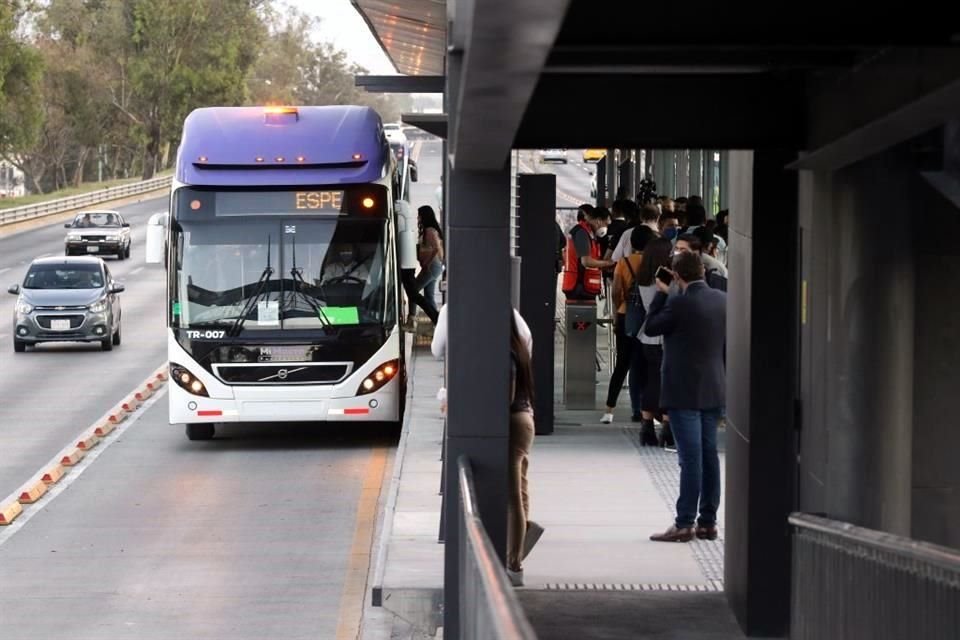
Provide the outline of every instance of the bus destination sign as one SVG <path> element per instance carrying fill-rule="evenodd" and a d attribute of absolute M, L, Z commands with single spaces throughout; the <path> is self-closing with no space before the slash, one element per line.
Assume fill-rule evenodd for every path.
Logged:
<path fill-rule="evenodd" d="M 342 209 L 344 193 L 343 191 L 328 191 L 299 191 L 294 193 L 296 210 L 301 210 L 316 211 L 334 213 L 340 213 Z"/>

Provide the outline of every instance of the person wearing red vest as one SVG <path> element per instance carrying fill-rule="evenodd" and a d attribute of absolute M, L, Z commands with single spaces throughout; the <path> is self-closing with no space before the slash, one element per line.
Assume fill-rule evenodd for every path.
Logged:
<path fill-rule="evenodd" d="M 593 300 L 601 292 L 602 275 L 601 270 L 615 265 L 614 261 L 602 259 L 600 247 L 597 239 L 604 236 L 610 220 L 608 211 L 585 208 L 585 216 L 568 234 L 565 254 L 564 273 L 562 289 L 569 300 Z"/>

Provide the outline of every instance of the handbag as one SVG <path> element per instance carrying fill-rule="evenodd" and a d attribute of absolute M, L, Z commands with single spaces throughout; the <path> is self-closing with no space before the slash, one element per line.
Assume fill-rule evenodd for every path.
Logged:
<path fill-rule="evenodd" d="M 646 311 L 638 285 L 636 275 L 627 256 L 624 260 L 628 269 L 631 273 L 632 281 L 627 294 L 626 299 L 625 332 L 627 336 L 635 338 L 639 337 L 646 319 Z"/>

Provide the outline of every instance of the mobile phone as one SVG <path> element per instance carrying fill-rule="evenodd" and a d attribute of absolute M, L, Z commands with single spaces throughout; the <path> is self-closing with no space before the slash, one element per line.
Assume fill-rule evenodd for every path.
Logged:
<path fill-rule="evenodd" d="M 660 266 L 657 270 L 655 274 L 656 279 L 661 280 L 664 284 L 669 285 L 672 283 L 673 277 L 672 273 L 664 267 Z"/>

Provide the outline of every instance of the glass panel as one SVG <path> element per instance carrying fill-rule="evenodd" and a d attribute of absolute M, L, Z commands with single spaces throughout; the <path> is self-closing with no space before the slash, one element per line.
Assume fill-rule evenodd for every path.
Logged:
<path fill-rule="evenodd" d="M 384 223 L 379 221 L 311 221 L 297 220 L 284 223 L 284 256 L 283 263 L 284 293 L 281 303 L 281 316 L 284 329 L 365 324 L 381 324 L 384 320 L 384 290 L 385 272 L 383 242 Z"/>
<path fill-rule="evenodd" d="M 273 329 L 279 328 L 279 283 L 276 276 L 279 263 L 278 227 L 275 223 L 247 220 L 243 224 L 195 223 L 180 225 L 175 299 L 172 308 L 172 324 L 183 328 L 213 324 L 231 327 L 240 320 L 244 330 Z"/>

